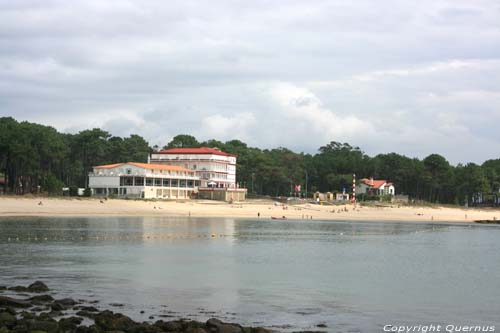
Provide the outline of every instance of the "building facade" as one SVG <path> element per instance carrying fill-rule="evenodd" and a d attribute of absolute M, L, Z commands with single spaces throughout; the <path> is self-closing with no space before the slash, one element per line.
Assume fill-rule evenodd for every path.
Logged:
<path fill-rule="evenodd" d="M 200 186 L 203 188 L 237 188 L 236 183 L 236 155 L 231 154 L 224 152 L 217 148 L 199 147 L 201 148 L 175 148 L 158 151 L 151 154 L 149 158 L 149 163 L 174 165 L 192 170 L 200 180 Z"/>
<path fill-rule="evenodd" d="M 93 167 L 93 172 L 89 173 L 89 186 L 92 190 L 93 195 L 100 196 L 105 196 L 114 195 L 118 197 L 141 198 L 184 199 L 190 198 L 197 192 L 197 188 L 200 184 L 200 180 L 193 171 L 180 166 L 168 165 L 149 164 L 132 162 L 114 164 L 97 166 Z"/>
<path fill-rule="evenodd" d="M 395 188 L 393 183 L 388 182 L 385 180 L 375 180 L 372 178 L 366 178 L 361 179 L 360 184 L 356 186 L 356 194 L 380 195 L 390 195 L 395 196 Z"/>

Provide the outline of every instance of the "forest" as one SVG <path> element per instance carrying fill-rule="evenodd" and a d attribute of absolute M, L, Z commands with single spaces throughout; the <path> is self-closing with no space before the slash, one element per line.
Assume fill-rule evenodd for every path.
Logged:
<path fill-rule="evenodd" d="M 407 194 L 412 200 L 450 204 L 471 204 L 480 196 L 486 201 L 499 195 L 500 183 L 500 158 L 486 161 L 481 165 L 472 163 L 452 165 L 442 155 L 432 154 L 423 159 L 413 158 L 395 153 L 381 154 L 371 157 L 358 148 L 347 143 L 331 142 L 319 147 L 315 154 L 298 153 L 286 148 L 263 149 L 252 147 L 237 139 L 223 142 L 214 139 L 201 142 L 191 135 L 181 134 L 176 136 L 162 147 L 150 145 L 144 138 L 138 135 L 118 137 L 98 128 L 84 130 L 75 134 L 61 133 L 52 127 L 24 121 L 19 122 L 10 117 L 1 117 L 0 122 L 0 177 L 5 179 L 4 192 L 8 194 L 23 194 L 41 192 L 59 196 L 63 187 L 87 187 L 87 175 L 93 166 L 127 161 L 146 162 L 150 152 L 163 148 L 180 147 L 217 147 L 224 151 L 237 155 L 237 181 L 241 187 L 246 187 L 250 196 L 268 195 L 273 196 L 289 196 L 294 185 L 301 185 L 302 192 L 307 189 L 308 195 L 316 191 L 327 192 L 338 192 L 352 184 L 353 173 L 358 179 L 371 177 L 395 183 L 397 194 Z"/>

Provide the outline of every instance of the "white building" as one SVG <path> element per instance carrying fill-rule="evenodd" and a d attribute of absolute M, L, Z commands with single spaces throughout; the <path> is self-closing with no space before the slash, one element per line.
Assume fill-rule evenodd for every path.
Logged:
<path fill-rule="evenodd" d="M 224 152 L 217 148 L 199 147 L 201 148 L 174 148 L 153 152 L 150 157 L 149 163 L 174 165 L 183 167 L 187 169 L 193 170 L 200 179 L 202 188 L 210 187 L 221 188 L 236 188 L 236 155 L 231 154 Z"/>
<path fill-rule="evenodd" d="M 382 195 L 390 195 L 395 196 L 395 188 L 393 184 L 384 180 L 375 180 L 372 178 L 369 179 L 365 178 L 361 180 L 360 184 L 356 186 L 356 194 Z"/>
<path fill-rule="evenodd" d="M 200 184 L 200 181 L 193 171 L 180 166 L 150 164 L 131 162 L 97 166 L 93 167 L 93 172 L 89 173 L 89 186 L 92 190 L 93 194 L 102 196 L 115 195 L 119 197 L 144 198 L 163 198 L 167 199 L 190 198 Z"/>

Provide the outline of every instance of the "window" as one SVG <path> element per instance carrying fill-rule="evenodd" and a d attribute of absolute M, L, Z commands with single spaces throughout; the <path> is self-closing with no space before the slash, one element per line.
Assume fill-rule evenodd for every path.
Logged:
<path fill-rule="evenodd" d="M 163 179 L 163 187 L 170 187 L 170 179 Z"/>
<path fill-rule="evenodd" d="M 188 180 L 187 183 L 188 188 L 189 187 L 193 187 L 194 182 L 192 181 L 194 180 Z"/>
<path fill-rule="evenodd" d="M 155 186 L 162 186 L 162 179 L 160 178 L 155 178 L 154 181 Z"/>
<path fill-rule="evenodd" d="M 144 186 L 144 177 L 135 177 L 135 186 Z"/>
<path fill-rule="evenodd" d="M 177 187 L 178 185 L 178 180 L 176 179 L 172 179 L 171 182 L 171 186 L 173 187 Z"/>
<path fill-rule="evenodd" d="M 196 164 L 194 164 L 192 169 L 194 170 L 198 169 L 197 168 Z"/>
<path fill-rule="evenodd" d="M 146 178 L 146 186 L 153 186 L 153 178 Z"/>
<path fill-rule="evenodd" d="M 187 182 L 185 181 L 187 180 L 180 180 L 180 184 L 179 187 L 186 187 Z"/>
<path fill-rule="evenodd" d="M 133 177 L 128 177 L 124 176 L 126 177 L 120 177 L 120 186 L 133 186 Z"/>

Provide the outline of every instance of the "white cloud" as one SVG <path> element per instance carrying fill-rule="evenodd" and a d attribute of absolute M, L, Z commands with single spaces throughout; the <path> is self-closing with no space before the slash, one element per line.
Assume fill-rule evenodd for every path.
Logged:
<path fill-rule="evenodd" d="M 228 116 L 217 114 L 211 115 L 204 118 L 201 123 L 203 136 L 207 138 L 215 138 L 223 140 L 239 139 L 244 140 L 248 139 L 249 135 L 257 121 L 254 114 L 246 112 Z"/>
<path fill-rule="evenodd" d="M 324 140 L 346 141 L 354 138 L 359 135 L 365 136 L 368 133 L 373 133 L 374 129 L 371 123 L 360 119 L 352 115 L 341 116 L 323 105 L 321 101 L 313 92 L 306 88 L 301 87 L 288 83 L 280 83 L 271 88 L 271 95 L 282 109 L 285 117 L 290 118 L 292 122 L 297 123 L 309 130 L 309 135 L 324 138 Z"/>

